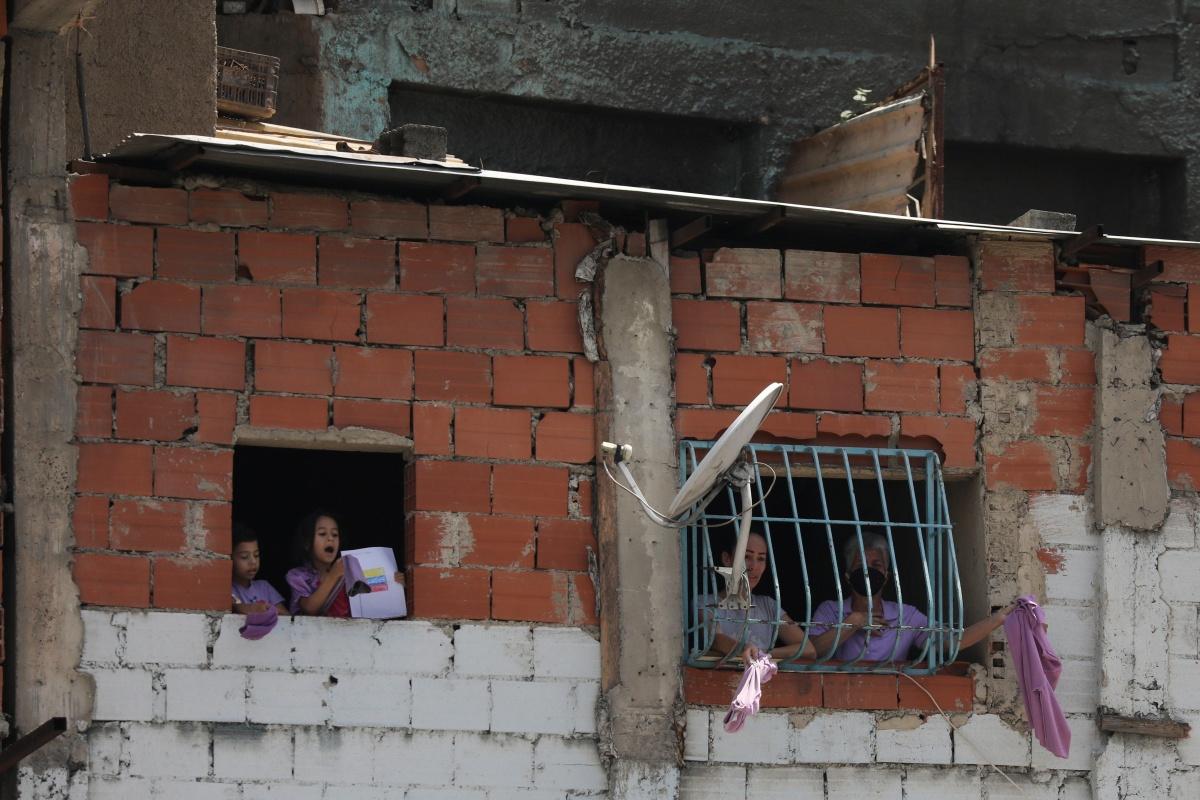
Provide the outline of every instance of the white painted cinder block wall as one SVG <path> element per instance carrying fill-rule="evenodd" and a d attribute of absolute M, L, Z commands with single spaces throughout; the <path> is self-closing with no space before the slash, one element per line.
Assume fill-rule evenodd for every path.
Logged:
<path fill-rule="evenodd" d="M 96 678 L 96 701 L 87 768 L 64 777 L 62 791 L 31 792 L 29 796 L 130 800 L 148 798 L 268 800 L 371 799 L 544 800 L 604 795 L 607 780 L 598 756 L 595 725 L 599 680 L 599 643 L 583 629 L 500 624 L 439 625 L 420 621 L 377 622 L 312 618 L 283 619 L 265 639 L 248 642 L 237 633 L 242 617 L 183 613 L 113 611 L 84 609 L 85 641 L 82 668 Z"/>
<path fill-rule="evenodd" d="M 1115 790 L 1096 780 L 1095 764 L 1107 742 L 1096 726 L 1095 715 L 1100 701 L 1101 535 L 1094 530 L 1087 499 L 1072 495 L 1043 495 L 1033 498 L 1026 522 L 1039 531 L 1043 545 L 1061 559 L 1057 571 L 1046 574 L 1045 606 L 1051 639 L 1065 666 L 1057 694 L 1073 734 L 1070 758 L 1058 759 L 1039 745 L 1021 720 L 1007 720 L 996 714 L 955 715 L 956 732 L 940 716 L 895 712 L 806 711 L 800 715 L 768 710 L 751 719 L 737 735 L 723 732 L 723 712 L 696 707 L 688 709 L 681 794 L 683 800 L 759 800 L 812 797 L 827 800 L 998 800 L 1002 798 L 1035 798 L 1039 800 L 1083 800 L 1087 798 L 1147 797 L 1192 800 L 1200 797 L 1200 541 L 1196 536 L 1200 515 L 1195 500 L 1175 500 L 1161 536 L 1166 546 L 1159 565 L 1160 585 L 1136 590 L 1159 592 L 1169 605 L 1169 631 L 1130 628 L 1127 641 L 1132 652 L 1155 637 L 1169 636 L 1169 669 L 1160 678 L 1166 683 L 1170 717 L 1191 723 L 1197 734 L 1177 743 L 1166 740 L 1141 740 L 1160 780 L 1153 794 L 1136 794 L 1136 787 Z M 988 762 L 1007 773 L 1001 776 Z"/>

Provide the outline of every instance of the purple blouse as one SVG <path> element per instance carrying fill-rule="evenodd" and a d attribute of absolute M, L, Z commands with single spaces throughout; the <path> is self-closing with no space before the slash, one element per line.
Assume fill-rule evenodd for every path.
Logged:
<path fill-rule="evenodd" d="M 235 581 L 232 585 L 232 595 L 235 603 L 244 604 L 262 602 L 266 602 L 273 607 L 277 604 L 284 603 L 284 598 L 267 580 L 253 580 L 249 587 L 244 587 Z"/>

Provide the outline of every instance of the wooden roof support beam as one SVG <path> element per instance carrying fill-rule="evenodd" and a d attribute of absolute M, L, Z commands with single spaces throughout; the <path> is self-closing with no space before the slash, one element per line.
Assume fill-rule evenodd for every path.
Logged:
<path fill-rule="evenodd" d="M 708 215 L 703 215 L 670 232 L 670 243 L 671 249 L 680 248 L 709 232 L 712 226 L 712 217 Z"/>

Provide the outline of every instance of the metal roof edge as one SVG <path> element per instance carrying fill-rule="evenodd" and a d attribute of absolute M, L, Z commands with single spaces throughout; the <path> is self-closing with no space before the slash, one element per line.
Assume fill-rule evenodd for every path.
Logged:
<path fill-rule="evenodd" d="M 364 180 L 366 192 L 384 185 L 428 190 L 446 187 L 465 179 L 479 182 L 479 188 L 526 197 L 605 200 L 680 212 L 723 215 L 750 220 L 774 212 L 794 221 L 844 225 L 861 225 L 878 230 L 931 230 L 950 234 L 992 236 L 1064 242 L 1080 236 L 1082 232 L 1015 227 L 983 223 L 909 217 L 880 213 L 603 183 L 456 166 L 411 159 L 239 141 L 204 136 L 133 133 L 112 151 L 97 157 L 97 162 L 154 167 L 179 172 L 179 146 L 194 145 L 196 151 L 185 167 L 234 168 L 266 177 L 329 179 L 333 177 Z M 1152 245 L 1200 249 L 1199 241 L 1104 235 L 1094 243 L 1128 247 Z"/>

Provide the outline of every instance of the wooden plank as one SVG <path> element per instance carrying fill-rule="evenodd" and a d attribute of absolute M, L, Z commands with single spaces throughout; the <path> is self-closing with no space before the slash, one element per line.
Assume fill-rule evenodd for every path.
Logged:
<path fill-rule="evenodd" d="M 1102 712 L 1099 716 L 1099 726 L 1102 731 L 1163 738 L 1178 739 L 1188 738 L 1190 734 L 1190 724 L 1163 718 L 1145 718 L 1126 716 Z"/>

